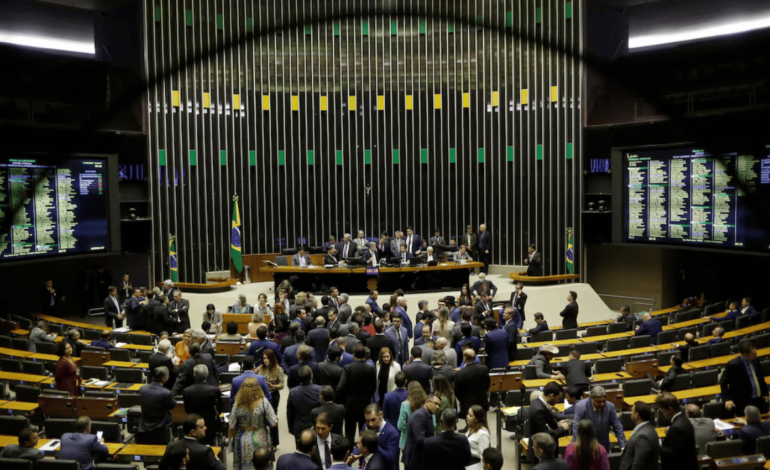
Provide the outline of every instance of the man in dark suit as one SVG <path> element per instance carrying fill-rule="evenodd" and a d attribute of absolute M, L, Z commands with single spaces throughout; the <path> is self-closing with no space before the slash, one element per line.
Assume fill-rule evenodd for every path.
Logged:
<path fill-rule="evenodd" d="M 173 361 L 165 355 L 172 348 L 170 341 L 166 340 L 161 340 L 158 344 L 158 350 L 148 358 L 148 366 L 151 376 L 158 367 L 164 366 L 169 370 L 170 376 L 168 381 L 164 385 L 165 389 L 172 390 L 175 383 L 178 372 L 178 367 L 173 364 Z"/>
<path fill-rule="evenodd" d="M 327 254 L 324 256 L 324 260 L 323 265 L 339 265 L 339 261 L 338 253 L 335 245 L 330 245 L 327 250 Z"/>
<path fill-rule="evenodd" d="M 536 326 L 528 331 L 529 335 L 532 336 L 536 334 L 542 332 L 549 330 L 548 324 L 544 319 L 543 313 L 538 312 L 534 314 L 534 318 L 536 323 Z"/>
<path fill-rule="evenodd" d="M 756 443 L 757 439 L 770 435 L 770 421 L 761 422 L 761 413 L 757 407 L 750 405 L 744 409 L 745 419 L 745 425 L 738 430 L 738 439 L 743 440 L 743 445 L 742 454 L 749 455 L 757 453 Z"/>
<path fill-rule="evenodd" d="M 651 345 L 658 345 L 658 334 L 663 331 L 662 324 L 648 313 L 644 313 L 642 316 L 642 323 L 636 327 L 635 336 L 649 335 L 651 338 Z"/>
<path fill-rule="evenodd" d="M 126 320 L 129 328 L 134 329 L 140 329 L 144 327 L 144 320 L 145 312 L 143 306 L 149 303 L 141 294 L 141 290 L 135 288 L 133 291 L 133 296 L 128 298 L 126 302 Z"/>
<path fill-rule="evenodd" d="M 395 359 L 401 366 L 407 361 L 408 353 L 408 337 L 406 328 L 402 324 L 402 315 L 395 313 L 391 316 L 392 326 L 385 331 L 384 335 L 391 341 L 394 348 Z"/>
<path fill-rule="evenodd" d="M 474 318 L 478 324 L 483 324 L 485 318 L 489 317 L 494 318 L 494 314 L 492 310 L 492 299 L 489 293 L 482 293 L 480 299 L 475 303 L 474 310 Z"/>
<path fill-rule="evenodd" d="M 321 470 L 320 466 L 313 462 L 312 457 L 316 450 L 317 440 L 316 433 L 311 429 L 305 429 L 294 435 L 297 436 L 296 452 L 292 453 L 288 453 L 279 457 L 276 463 L 276 470 Z"/>
<path fill-rule="evenodd" d="M 401 404 L 407 397 L 408 393 L 406 387 L 406 375 L 401 371 L 395 375 L 395 382 L 396 388 L 392 391 L 385 394 L 382 411 L 386 421 L 396 428 L 397 432 L 400 433 L 397 428 Z"/>
<path fill-rule="evenodd" d="M 634 327 L 633 326 L 634 321 L 636 320 L 635 316 L 631 312 L 631 308 L 627 305 L 623 305 L 620 309 L 620 316 L 616 318 L 615 323 L 625 323 L 627 327 L 627 331 L 633 331 Z"/>
<path fill-rule="evenodd" d="M 489 265 L 491 261 L 492 238 L 490 232 L 487 231 L 485 224 L 481 224 L 478 239 L 478 257 L 479 261 L 483 262 L 484 266 L 480 272 L 487 273 L 489 272 Z"/>
<path fill-rule="evenodd" d="M 379 442 L 379 438 L 376 432 L 371 430 L 361 432 L 357 446 L 354 450 L 361 460 L 360 468 L 364 468 L 367 470 L 393 470 L 393 467 L 387 462 L 385 458 L 378 449 Z M 352 465 L 356 456 L 352 455 L 348 458 L 348 465 Z"/>
<path fill-rule="evenodd" d="M 455 395 L 460 403 L 460 416 L 466 416 L 468 411 L 472 405 L 479 405 L 487 412 L 489 405 L 487 394 L 490 384 L 489 370 L 487 366 L 475 363 L 476 355 L 472 349 L 466 349 L 463 353 L 463 359 L 466 365 L 464 368 L 457 372 L 455 383 Z"/>
<path fill-rule="evenodd" d="M 43 313 L 49 315 L 55 315 L 57 306 L 65 301 L 65 296 L 58 292 L 53 287 L 52 280 L 48 279 L 40 290 L 39 296 L 40 300 L 40 307 Z"/>
<path fill-rule="evenodd" d="M 172 394 L 175 396 L 179 395 L 184 388 L 194 383 L 194 367 L 200 363 L 196 361 L 197 357 L 201 364 L 205 364 L 209 370 L 206 382 L 211 385 L 219 387 L 219 371 L 211 355 L 200 353 L 200 344 L 193 342 L 189 348 L 191 357 L 185 361 L 179 369 L 179 374 L 175 383 L 172 389 Z"/>
<path fill-rule="evenodd" d="M 767 385 L 764 380 L 761 367 L 757 358 L 756 348 L 750 340 L 742 340 L 739 345 L 740 356 L 735 358 L 728 362 L 720 378 L 720 384 L 723 401 L 728 412 L 736 406 L 739 414 L 748 405 L 755 406 L 762 411 L 766 411 L 770 398 Z"/>
<path fill-rule="evenodd" d="M 350 239 L 350 234 L 345 234 L 342 241 L 338 243 L 337 248 L 339 259 L 344 260 L 348 258 L 354 258 L 358 257 L 357 244 Z"/>
<path fill-rule="evenodd" d="M 700 466 L 698 462 L 694 428 L 692 424 L 685 414 L 680 412 L 680 405 L 677 398 L 673 394 L 665 392 L 658 395 L 655 403 L 659 406 L 659 411 L 671 422 L 660 449 L 661 468 L 666 469 L 689 470 L 697 470 Z"/>
<path fill-rule="evenodd" d="M 346 324 L 350 322 L 352 317 L 352 309 L 349 303 L 349 295 L 343 292 L 338 299 L 339 303 L 338 316 L 340 324 Z"/>
<path fill-rule="evenodd" d="M 463 470 L 472 463 L 478 463 L 478 461 L 471 462 L 471 454 L 470 445 L 467 437 L 461 433 L 456 433 L 455 429 L 457 422 L 457 413 L 452 409 L 445 409 L 440 418 L 441 427 L 442 433 L 436 436 L 425 439 L 424 444 L 424 456 L 425 462 L 429 463 L 431 468 L 438 468 L 444 470 Z"/>
<path fill-rule="evenodd" d="M 387 259 L 392 255 L 391 248 L 391 244 L 387 237 L 382 236 L 377 244 L 377 249 L 379 258 Z"/>
<path fill-rule="evenodd" d="M 565 421 L 557 423 L 550 408 L 554 406 L 560 401 L 563 389 L 559 383 L 554 381 L 547 384 L 544 388 L 540 397 L 530 403 L 530 412 L 529 416 L 530 426 L 529 432 L 531 437 L 539 433 L 546 433 L 550 436 L 557 442 L 560 437 L 567 435 L 570 428 L 569 423 Z M 529 459 L 533 459 L 535 455 L 531 445 L 527 454 Z"/>
<path fill-rule="evenodd" d="M 577 297 L 577 293 L 573 291 L 570 291 L 567 298 L 568 304 L 565 308 L 560 314 L 561 318 L 563 316 L 562 325 L 564 329 L 576 329 L 578 326 L 577 319 L 579 310 L 578 305 L 576 301 Z"/>
<path fill-rule="evenodd" d="M 752 301 L 750 297 L 744 297 L 741 302 L 741 306 L 740 311 L 741 315 L 751 316 L 758 315 L 760 312 L 757 311 L 752 304 Z"/>
<path fill-rule="evenodd" d="M 433 423 L 433 416 L 441 405 L 441 399 L 430 393 L 424 406 L 415 411 L 408 419 L 407 437 L 404 449 L 404 456 L 403 460 L 406 468 L 410 470 L 420 470 L 428 468 L 430 463 L 425 461 L 423 449 L 424 445 L 424 440 L 435 435 L 435 429 Z"/>
<path fill-rule="evenodd" d="M 580 360 L 581 353 L 577 350 L 572 350 L 569 354 L 569 360 L 564 364 L 563 364 L 561 372 L 566 378 L 567 387 L 575 386 L 580 388 L 581 392 L 584 392 L 588 390 L 590 382 L 591 368 L 590 364 Z"/>
<path fill-rule="evenodd" d="M 511 306 L 515 308 L 519 313 L 521 319 L 522 325 L 526 319 L 524 310 L 527 299 L 527 294 L 523 292 L 523 285 L 521 282 L 517 282 L 515 286 L 515 291 L 511 295 L 510 302 Z"/>
<path fill-rule="evenodd" d="M 225 465 L 215 455 L 209 444 L 207 444 L 208 435 L 213 434 L 207 428 L 205 418 L 195 413 L 188 413 L 183 424 L 183 431 L 185 435 L 184 441 L 189 451 L 189 461 L 186 467 L 189 470 L 225 470 Z"/>
<path fill-rule="evenodd" d="M 362 341 L 356 336 L 360 332 L 360 328 L 357 322 L 352 321 L 348 325 L 348 333 L 346 341 L 346 352 L 351 353 L 357 346 L 362 345 Z"/>
<path fill-rule="evenodd" d="M 311 410 L 321 405 L 319 401 L 320 390 L 320 386 L 312 383 L 313 377 L 313 373 L 310 367 L 304 365 L 299 372 L 299 377 L 301 384 L 291 389 L 287 403 L 287 422 L 290 433 L 298 438 L 301 434 L 303 430 L 310 428 L 313 424 L 311 417 Z"/>
<path fill-rule="evenodd" d="M 142 386 L 138 392 L 141 398 L 141 417 L 137 431 L 136 440 L 138 444 L 154 444 L 158 442 L 165 442 L 164 438 L 173 421 L 170 412 L 177 406 L 172 393 L 162 385 L 169 379 L 169 372 L 166 367 L 162 366 L 155 369 L 152 376 L 154 382 Z"/>
<path fill-rule="evenodd" d="M 420 383 L 427 394 L 431 392 L 431 382 L 433 374 L 433 370 L 431 366 L 423 362 L 422 361 L 423 350 L 419 347 L 416 346 L 411 349 L 411 362 L 403 366 L 403 371 L 408 382 L 416 381 Z"/>
<path fill-rule="evenodd" d="M 558 439 L 554 438 L 546 432 L 541 432 L 532 435 L 530 439 L 530 449 L 532 449 L 532 458 L 537 457 L 538 463 L 532 466 L 532 470 L 569 470 L 571 466 L 564 461 L 558 458 Z"/>
<path fill-rule="evenodd" d="M 462 331 L 462 327 L 466 325 L 471 326 L 471 336 L 480 338 L 480 330 L 478 326 L 472 323 L 472 310 L 469 308 L 464 308 L 461 317 L 461 321 L 457 322 L 453 328 L 451 340 L 451 346 L 454 348 L 464 337 Z"/>
<path fill-rule="evenodd" d="M 292 256 L 291 260 L 292 266 L 302 268 L 311 266 L 312 262 L 309 255 L 304 251 L 303 247 L 299 247 L 298 253 Z"/>
<path fill-rule="evenodd" d="M 366 364 L 366 352 L 364 347 L 359 345 L 353 353 L 354 362 L 345 366 L 337 389 L 337 393 L 345 407 L 346 412 L 345 421 L 345 436 L 354 439 L 356 432 L 364 423 L 364 409 L 371 401 L 376 389 L 376 369 Z"/>
<path fill-rule="evenodd" d="M 123 328 L 123 320 L 126 314 L 125 309 L 121 308 L 118 296 L 117 287 L 111 286 L 108 289 L 108 295 L 103 302 L 103 307 L 105 315 L 105 323 L 107 327 Z"/>
<path fill-rule="evenodd" d="M 682 374 L 687 374 L 688 372 L 683 367 L 683 359 L 677 354 L 671 356 L 670 361 L 671 366 L 666 375 L 660 382 L 659 384 L 653 384 L 653 388 L 657 387 L 662 392 L 671 392 L 676 376 Z"/>
<path fill-rule="evenodd" d="M 543 276 L 542 263 L 542 258 L 541 254 L 537 252 L 534 244 L 531 244 L 528 248 L 528 254 L 524 260 L 524 264 L 528 266 L 527 269 L 527 276 Z"/>
<path fill-rule="evenodd" d="M 323 317 L 319 316 L 315 319 L 316 327 L 307 334 L 307 344 L 315 349 L 316 353 L 316 358 L 321 362 L 326 356 L 329 346 L 328 329 L 324 327 L 326 322 Z"/>
<path fill-rule="evenodd" d="M 406 230 L 406 234 L 404 238 L 404 244 L 407 248 L 407 252 L 412 254 L 414 256 L 419 256 L 423 251 L 423 245 L 421 237 L 418 234 L 414 233 L 413 229 L 410 225 Z"/>
<path fill-rule="evenodd" d="M 189 300 L 183 299 L 181 291 L 176 290 L 173 295 L 173 301 L 170 302 L 168 306 L 168 311 L 171 318 L 176 326 L 175 330 L 178 332 L 183 331 L 191 327 L 189 315 Z"/>
<path fill-rule="evenodd" d="M 298 362 L 290 367 L 288 372 L 287 385 L 290 389 L 300 385 L 301 381 L 299 377 L 299 372 L 303 367 L 307 366 L 312 370 L 313 376 L 313 383 L 318 384 L 320 381 L 320 371 L 317 363 L 312 360 L 312 354 L 311 349 L 309 346 L 302 344 L 297 351 L 297 356 Z"/>
<path fill-rule="evenodd" d="M 374 325 L 375 335 L 367 340 L 366 345 L 370 350 L 372 358 L 379 358 L 379 352 L 384 347 L 390 348 L 392 354 L 396 350 L 394 341 L 384 334 L 384 326 L 382 320 L 376 319 Z"/>
<path fill-rule="evenodd" d="M 504 322 L 503 330 L 506 334 L 508 338 L 507 348 L 508 358 L 509 361 L 515 361 L 517 356 L 517 349 L 519 330 L 513 317 L 515 311 L 513 307 L 506 307 L 501 316 Z"/>
<path fill-rule="evenodd" d="M 91 434 L 91 421 L 89 417 L 85 416 L 80 416 L 76 421 L 75 425 L 76 433 L 64 433 L 61 438 L 61 445 L 58 458 L 65 460 L 74 460 L 78 462 L 81 469 L 86 470 L 92 470 L 94 467 L 94 458 L 98 456 L 104 456 L 109 455 L 109 450 L 105 444 L 103 439 Z"/>
<path fill-rule="evenodd" d="M 337 346 L 333 346 L 328 351 L 326 360 L 318 364 L 319 374 L 319 384 L 331 386 L 335 391 L 339 383 L 342 373 L 342 368 L 339 363 L 342 352 L 341 348 Z"/>
<path fill-rule="evenodd" d="M 374 242 L 369 242 L 368 247 L 361 252 L 361 258 L 367 265 L 372 266 L 377 266 L 382 258 L 379 253 L 377 249 L 377 244 Z"/>
<path fill-rule="evenodd" d="M 332 455 L 331 450 L 333 441 L 342 436 L 331 431 L 337 427 L 328 413 L 323 412 L 312 417 L 316 434 L 316 451 L 312 454 L 312 459 L 315 464 L 326 470 L 332 467 Z"/>
<path fill-rule="evenodd" d="M 695 334 L 687 332 L 684 337 L 685 344 L 679 345 L 678 349 L 683 362 L 688 362 L 689 356 L 689 351 L 691 348 L 699 346 L 698 342 L 695 338 Z"/>
<path fill-rule="evenodd" d="M 194 367 L 194 373 L 195 384 L 187 387 L 182 392 L 185 411 L 188 414 L 196 414 L 201 416 L 205 421 L 206 433 L 204 441 L 206 444 L 213 445 L 216 434 L 220 426 L 219 414 L 217 408 L 221 396 L 221 392 L 218 387 L 205 383 L 209 373 L 207 366 L 203 364 L 199 364 Z"/>
<path fill-rule="evenodd" d="M 641 401 L 637 401 L 633 406 L 631 417 L 635 424 L 635 427 L 627 442 L 626 446 L 622 453 L 620 465 L 620 470 L 658 470 L 658 458 L 660 451 L 659 439 L 654 425 L 650 422 L 653 417 L 653 413 L 651 405 Z"/>
<path fill-rule="evenodd" d="M 345 415 L 345 409 L 343 405 L 335 403 L 335 390 L 330 386 L 326 385 L 321 387 L 319 394 L 319 401 L 320 405 L 311 411 L 311 417 L 313 422 L 316 422 L 317 417 L 322 413 L 326 413 L 331 421 L 335 430 L 342 432 Z"/>
<path fill-rule="evenodd" d="M 396 428 L 384 419 L 377 403 L 371 403 L 365 408 L 364 412 L 366 424 L 362 430 L 360 436 L 370 433 L 376 438 L 376 443 L 373 439 L 369 447 L 372 453 L 376 450 L 379 455 L 382 459 L 384 464 L 384 470 L 398 470 L 399 443 L 400 435 Z M 352 465 L 355 460 L 360 459 L 366 464 L 361 463 L 361 468 L 365 468 L 369 469 L 370 461 L 360 446 L 352 452 L 352 454 L 348 460 L 348 465 Z"/>
<path fill-rule="evenodd" d="M 283 360 L 283 352 L 279 346 L 274 342 L 267 339 L 267 334 L 268 330 L 265 326 L 261 326 L 257 331 L 257 339 L 251 343 L 245 355 L 254 357 L 255 366 L 258 367 L 262 365 L 263 355 L 264 349 L 272 349 L 276 357 L 276 361 L 280 364 Z M 299 333 L 299 326 L 291 327 L 288 329 L 296 335 Z M 304 339 L 304 331 L 303 333 L 303 341 Z M 287 335 L 288 338 L 291 335 Z"/>

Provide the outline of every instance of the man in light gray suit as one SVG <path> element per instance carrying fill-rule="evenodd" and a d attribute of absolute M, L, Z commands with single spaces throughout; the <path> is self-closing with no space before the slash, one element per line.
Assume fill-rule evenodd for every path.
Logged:
<path fill-rule="evenodd" d="M 449 346 L 449 343 L 447 339 L 440 336 L 436 341 L 436 350 L 440 350 L 444 352 L 446 356 L 447 360 L 447 364 L 451 366 L 453 369 L 458 367 L 457 355 L 455 349 Z"/>
<path fill-rule="evenodd" d="M 685 414 L 692 424 L 694 429 L 696 446 L 698 447 L 698 455 L 702 455 L 706 454 L 706 443 L 716 441 L 716 431 L 713 419 L 702 417 L 700 408 L 694 402 L 686 405 L 685 410 Z"/>
<path fill-rule="evenodd" d="M 342 324 L 346 324 L 350 322 L 352 315 L 352 307 L 348 304 L 349 298 L 348 294 L 344 293 L 338 297 L 340 307 L 338 313 L 339 322 Z"/>
<path fill-rule="evenodd" d="M 653 415 L 651 405 L 641 401 L 637 401 L 634 405 L 632 411 L 632 418 L 636 426 L 628 440 L 621 457 L 620 470 L 657 470 L 658 466 L 658 460 L 660 449 L 659 439 L 654 426 L 650 421 Z"/>
<path fill-rule="evenodd" d="M 434 232 L 434 236 L 430 237 L 429 240 L 429 246 L 442 245 L 446 245 L 445 237 L 441 236 L 441 232 L 438 228 Z"/>
<path fill-rule="evenodd" d="M 405 244 L 403 237 L 403 231 L 397 231 L 394 233 L 395 237 L 391 242 L 391 248 L 390 250 L 391 256 L 398 256 L 398 253 L 400 253 L 400 246 Z"/>
<path fill-rule="evenodd" d="M 48 335 L 48 322 L 42 320 L 37 323 L 35 328 L 31 332 L 29 338 L 29 348 L 30 352 L 36 352 L 36 348 L 38 343 L 45 342 L 54 342 L 57 335 L 54 333 Z"/>
<path fill-rule="evenodd" d="M 292 256 L 291 260 L 292 262 L 292 266 L 301 267 L 309 267 L 312 263 L 309 255 L 304 251 L 302 247 L 300 247 L 298 253 Z"/>
<path fill-rule="evenodd" d="M 422 357 L 422 361 L 426 364 L 431 365 L 434 351 L 433 347 L 434 343 L 432 339 L 418 346 L 423 352 Z"/>
<path fill-rule="evenodd" d="M 368 247 L 369 241 L 365 237 L 364 230 L 359 230 L 357 238 L 352 241 L 355 243 L 358 255 L 362 254 L 362 252 Z"/>

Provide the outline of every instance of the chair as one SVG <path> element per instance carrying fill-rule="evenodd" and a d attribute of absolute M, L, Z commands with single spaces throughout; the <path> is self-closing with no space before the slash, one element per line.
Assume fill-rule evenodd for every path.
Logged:
<path fill-rule="evenodd" d="M 220 402 L 218 407 L 218 411 L 221 413 L 229 413 L 231 410 L 231 405 L 229 399 L 229 397 L 221 396 L 220 398 Z"/>
<path fill-rule="evenodd" d="M 119 332 L 113 332 L 113 338 L 114 338 L 116 342 L 123 343 L 131 343 L 130 338 L 131 335 L 129 333 Z"/>
<path fill-rule="evenodd" d="M 536 380 L 537 378 L 536 371 L 536 367 L 533 365 L 525 365 L 523 369 L 523 376 L 524 380 Z"/>
<path fill-rule="evenodd" d="M 725 320 L 727 321 L 722 321 L 718 323 L 719 327 L 723 328 L 725 332 L 735 331 L 735 321 L 733 320 Z"/>
<path fill-rule="evenodd" d="M 626 323 L 622 323 L 615 323 L 607 325 L 606 328 L 607 334 L 614 334 L 626 332 L 628 331 L 628 327 Z"/>
<path fill-rule="evenodd" d="M 0 358 L 0 370 L 6 372 L 21 373 L 22 371 L 21 367 L 21 363 L 18 359 L 10 358 Z"/>
<path fill-rule="evenodd" d="M 532 335 L 531 342 L 544 342 L 551 341 L 553 338 L 553 332 L 551 331 L 545 331 Z"/>
<path fill-rule="evenodd" d="M 649 395 L 651 391 L 652 385 L 652 380 L 648 379 L 630 380 L 625 382 L 623 386 L 624 394 L 625 397 L 633 397 L 638 396 Z"/>
<path fill-rule="evenodd" d="M 79 470 L 79 465 L 78 461 L 72 460 L 63 460 L 59 459 L 55 460 L 49 459 L 44 459 L 37 462 L 37 470 Z"/>
<path fill-rule="evenodd" d="M 88 329 L 84 329 L 84 339 L 91 340 L 97 340 L 101 338 L 102 332 L 101 330 Z"/>
<path fill-rule="evenodd" d="M 214 360 L 215 364 L 220 365 L 218 366 L 229 364 L 230 358 L 231 357 L 227 354 L 215 354 L 214 356 Z"/>
<path fill-rule="evenodd" d="M 238 372 L 224 372 L 220 374 L 220 385 L 223 384 L 232 384 L 232 380 L 236 377 L 242 375 Z"/>
<path fill-rule="evenodd" d="M 691 388 L 691 376 L 688 372 L 675 376 L 671 389 L 672 392 L 677 391 L 686 390 Z"/>
<path fill-rule="evenodd" d="M 36 346 L 36 352 L 41 354 L 58 355 L 58 343 L 48 342 L 38 342 Z"/>
<path fill-rule="evenodd" d="M 658 353 L 658 360 L 660 365 L 669 365 L 672 356 L 679 354 L 679 352 L 677 351 L 669 351 L 665 352 L 662 352 Z"/>
<path fill-rule="evenodd" d="M 597 374 L 604 373 L 620 372 L 624 364 L 624 357 L 616 358 L 598 360 L 595 366 Z"/>
<path fill-rule="evenodd" d="M 22 402 L 33 403 L 38 403 L 38 399 L 41 393 L 40 388 L 32 386 L 18 384 L 15 388 L 16 397 L 16 401 Z"/>
<path fill-rule="evenodd" d="M 144 372 L 140 369 L 117 368 L 113 370 L 115 379 L 117 382 L 136 383 L 144 383 Z"/>
<path fill-rule="evenodd" d="M 183 341 L 183 337 L 179 337 L 171 336 L 169 339 L 172 345 L 172 346 L 176 346 L 177 343 L 181 341 Z"/>
<path fill-rule="evenodd" d="M 760 362 L 760 365 L 763 377 L 766 377 L 770 375 L 770 360 L 765 360 Z"/>
<path fill-rule="evenodd" d="M 89 379 L 96 378 L 100 380 L 108 380 L 108 372 L 106 367 L 81 366 L 81 376 L 84 381 Z"/>
<path fill-rule="evenodd" d="M 766 459 L 770 458 L 770 436 L 759 437 L 756 441 L 756 454 L 762 454 Z"/>
<path fill-rule="evenodd" d="M 640 355 L 637 355 L 633 356 L 632 355 L 629 362 L 633 362 L 644 361 L 652 358 L 652 355 L 644 354 Z"/>
<path fill-rule="evenodd" d="M 707 345 L 703 345 L 701 346 L 697 346 L 689 349 L 689 361 L 696 361 L 709 358 L 710 354 L 711 347 Z"/>
<path fill-rule="evenodd" d="M 704 404 L 702 411 L 704 417 L 715 419 L 728 419 L 734 417 L 734 411 L 727 411 L 723 402 L 712 402 Z"/>
<path fill-rule="evenodd" d="M 688 312 L 688 321 L 692 320 L 696 320 L 700 318 L 700 316 L 701 312 L 699 310 L 695 309 Z"/>
<path fill-rule="evenodd" d="M 11 337 L 5 336 L 0 336 L 0 347 L 4 348 L 11 349 L 12 344 Z"/>
<path fill-rule="evenodd" d="M 620 468 L 622 454 L 620 452 L 616 452 L 614 453 L 609 453 L 607 457 L 608 457 L 609 462 L 610 466 L 610 470 L 619 470 Z"/>
<path fill-rule="evenodd" d="M 44 364 L 42 362 L 26 361 L 22 361 L 21 365 L 23 373 L 27 374 L 38 375 L 47 375 Z"/>
<path fill-rule="evenodd" d="M 717 312 L 718 313 L 724 312 L 726 309 L 726 303 L 723 301 L 713 304 L 713 305 Z"/>
<path fill-rule="evenodd" d="M 602 325 L 598 326 L 595 326 L 587 328 L 586 332 L 586 336 L 588 337 L 595 336 L 599 336 L 603 335 L 608 334 L 607 329 L 607 325 Z"/>
<path fill-rule="evenodd" d="M 43 425 L 46 434 L 46 438 L 53 439 L 59 439 L 66 433 L 72 433 L 76 432 L 76 419 L 53 419 L 49 418 L 44 421 Z"/>
<path fill-rule="evenodd" d="M 659 321 L 663 327 L 664 326 L 669 325 L 671 317 L 666 315 L 661 315 L 654 318 Z"/>
<path fill-rule="evenodd" d="M 60 336 L 61 336 L 64 331 L 65 331 L 62 327 L 61 325 L 53 324 L 54 323 L 49 323 L 48 325 L 48 329 L 49 333 L 54 333 Z"/>
<path fill-rule="evenodd" d="M 753 318 L 744 315 L 739 317 L 735 320 L 735 326 L 738 330 L 749 327 L 753 322 Z"/>
<path fill-rule="evenodd" d="M 630 337 L 629 349 L 642 348 L 651 346 L 651 336 L 647 335 L 640 336 Z"/>
<path fill-rule="evenodd" d="M 596 354 L 598 350 L 598 343 L 592 342 L 586 343 L 577 343 L 573 345 L 576 350 L 583 354 Z"/>
<path fill-rule="evenodd" d="M 689 320 L 689 313 L 687 312 L 682 312 L 674 315 L 673 323 L 681 323 Z"/>
<path fill-rule="evenodd" d="M 287 256 L 276 256 L 275 259 L 275 264 L 279 266 L 289 266 L 289 257 Z"/>
<path fill-rule="evenodd" d="M 678 341 L 683 341 L 685 336 L 687 333 L 691 333 L 695 336 L 697 336 L 697 327 L 690 327 L 686 328 L 683 328 L 678 330 L 674 330 L 678 333 L 677 335 Z"/>
<path fill-rule="evenodd" d="M 728 355 L 731 353 L 731 345 L 729 341 L 721 341 L 721 342 L 710 345 L 710 357 L 716 357 Z"/>
<path fill-rule="evenodd" d="M 129 334 L 130 342 L 131 344 L 144 345 L 150 345 L 150 346 L 154 345 L 153 340 L 153 335 L 133 334 Z"/>
<path fill-rule="evenodd" d="M 706 324 L 702 326 L 701 331 L 701 337 L 707 337 L 712 335 L 713 334 L 713 330 L 718 326 L 716 322 L 712 322 Z"/>
<path fill-rule="evenodd" d="M 708 316 L 709 317 L 721 312 L 716 309 L 714 304 L 710 304 L 712 305 L 707 305 L 704 309 L 704 316 Z"/>
<path fill-rule="evenodd" d="M 706 443 L 706 454 L 713 459 L 719 459 L 735 457 L 742 455 L 742 451 L 743 441 L 739 439 L 732 439 L 734 440 L 729 440 L 717 442 L 710 442 Z"/>
<path fill-rule="evenodd" d="M 28 318 L 23 317 L 19 316 L 15 316 L 14 315 L 13 320 L 17 322 L 20 328 L 27 330 L 32 330 L 33 326 L 33 325 L 32 321 Z"/>
<path fill-rule="evenodd" d="M 606 346 L 606 352 L 621 351 L 629 348 L 630 338 L 620 338 L 616 339 L 607 341 Z"/>
<path fill-rule="evenodd" d="M 33 470 L 34 462 L 30 460 L 10 458 L 0 458 L 0 466 L 6 470 Z"/>
<path fill-rule="evenodd" d="M 568 329 L 564 330 L 557 330 L 555 333 L 555 339 L 558 340 L 576 339 L 577 337 L 577 329 Z"/>
<path fill-rule="evenodd" d="M 699 388 L 716 385 L 718 384 L 719 376 L 719 372 L 718 368 L 713 370 L 702 371 L 694 372 L 692 375 L 692 388 Z"/>
<path fill-rule="evenodd" d="M 133 406 L 141 406 L 142 402 L 141 397 L 138 393 L 122 393 L 118 395 L 118 404 L 120 408 L 130 408 Z"/>
<path fill-rule="evenodd" d="M 559 351 L 559 352 L 556 357 L 563 357 L 568 356 L 572 349 L 573 345 L 569 344 L 567 345 L 562 345 L 556 346 Z"/>
<path fill-rule="evenodd" d="M 636 425 L 634 421 L 631 416 L 632 413 L 629 411 L 621 412 L 619 420 L 625 431 L 633 430 Z M 628 396 L 627 394 L 624 396 Z"/>
<path fill-rule="evenodd" d="M 144 363 L 145 363 L 149 362 L 149 357 L 153 355 L 153 351 L 140 351 L 138 352 L 139 362 Z"/>
<path fill-rule="evenodd" d="M 534 355 L 536 351 L 532 348 L 517 348 L 516 356 L 517 360 L 531 360 Z"/>
<path fill-rule="evenodd" d="M 122 442 L 122 433 L 120 423 L 110 422 L 92 421 L 92 433 L 95 434 L 99 431 L 103 431 L 103 437 L 106 442 Z"/>
<path fill-rule="evenodd" d="M 677 330 L 673 330 L 669 331 L 663 331 L 658 334 L 658 345 L 663 344 L 675 342 L 677 341 Z"/>
<path fill-rule="evenodd" d="M 504 397 L 504 403 L 506 407 L 517 406 L 522 406 L 522 391 L 520 390 L 507 391 Z"/>
<path fill-rule="evenodd" d="M 123 349 L 118 349 L 114 348 L 109 351 L 111 360 L 116 361 L 131 362 L 132 357 L 131 355 L 131 351 Z"/>
<path fill-rule="evenodd" d="M 12 435 L 17 436 L 21 430 L 30 426 L 29 418 L 21 416 L 0 416 L 0 429 L 2 429 L 2 433 L 6 435 Z"/>

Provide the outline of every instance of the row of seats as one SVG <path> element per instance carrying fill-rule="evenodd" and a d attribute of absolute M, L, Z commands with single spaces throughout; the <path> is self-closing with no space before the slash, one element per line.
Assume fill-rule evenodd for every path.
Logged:
<path fill-rule="evenodd" d="M 46 439 L 60 439 L 66 433 L 76 433 L 76 419 L 61 419 L 47 418 L 42 423 L 42 431 Z M 120 424 L 115 422 L 108 422 L 92 421 L 92 433 L 103 432 L 103 437 L 106 442 L 123 442 L 122 432 Z M 0 416 L 0 427 L 5 435 L 18 435 L 21 430 L 30 426 L 29 418 L 19 416 Z"/>
<path fill-rule="evenodd" d="M 73 460 L 49 459 L 45 459 L 35 462 L 29 460 L 0 458 L 0 465 L 5 470 L 80 470 L 79 462 Z M 139 470 L 138 464 L 107 464 L 99 463 L 94 465 L 95 470 Z M 145 470 L 158 470 L 158 465 L 154 466 L 146 466 Z"/>

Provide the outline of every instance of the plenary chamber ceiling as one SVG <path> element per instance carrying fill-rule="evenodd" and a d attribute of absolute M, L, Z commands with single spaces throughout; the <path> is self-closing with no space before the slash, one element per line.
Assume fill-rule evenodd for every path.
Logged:
<path fill-rule="evenodd" d="M 559 0 L 450 1 L 146 0 L 144 14 L 147 77 L 158 82 L 147 90 L 149 149 L 153 206 L 153 275 L 168 278 L 169 235 L 175 235 L 180 281 L 202 282 L 207 271 L 229 270 L 229 244 L 234 194 L 239 196 L 243 253 L 275 253 L 301 244 L 320 247 L 328 236 L 363 230 L 368 238 L 410 226 L 426 238 L 438 228 L 446 238 L 460 236 L 468 224 L 486 223 L 493 236 L 492 264 L 521 264 L 528 243 L 536 243 L 544 258 L 544 275 L 564 272 L 568 226 L 579 236 L 582 66 L 580 2 Z M 223 47 L 220 53 L 197 59 L 202 53 Z"/>

